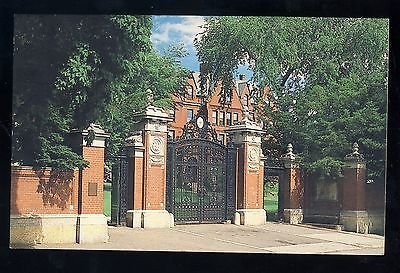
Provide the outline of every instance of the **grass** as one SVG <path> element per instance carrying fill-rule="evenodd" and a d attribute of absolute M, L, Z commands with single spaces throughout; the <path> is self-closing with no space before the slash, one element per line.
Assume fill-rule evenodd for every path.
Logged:
<path fill-rule="evenodd" d="M 264 200 L 264 208 L 267 212 L 267 215 L 275 215 L 278 211 L 278 185 L 277 183 L 273 183 L 272 186 L 268 187 L 265 187 Z"/>
<path fill-rule="evenodd" d="M 111 183 L 104 183 L 104 197 L 103 208 L 103 212 L 105 216 L 110 217 L 111 215 L 111 190 L 112 188 Z"/>

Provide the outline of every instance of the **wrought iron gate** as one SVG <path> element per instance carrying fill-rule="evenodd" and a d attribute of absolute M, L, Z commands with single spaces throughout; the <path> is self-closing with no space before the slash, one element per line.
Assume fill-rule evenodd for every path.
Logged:
<path fill-rule="evenodd" d="M 112 166 L 112 182 L 111 205 L 111 225 L 126 225 L 126 219 L 128 199 L 128 158 L 124 150 L 117 156 L 111 157 L 110 159 L 115 162 Z"/>
<path fill-rule="evenodd" d="M 269 194 L 268 190 L 270 190 L 268 183 L 278 183 L 278 197 L 277 195 L 278 202 L 278 206 L 276 215 L 271 215 L 267 208 L 267 215 L 268 219 L 278 221 L 283 217 L 283 207 L 282 184 L 284 177 L 284 166 L 282 161 L 278 159 L 269 159 L 264 161 L 264 208 L 268 207 L 265 204 L 268 194 Z"/>
<path fill-rule="evenodd" d="M 218 141 L 215 130 L 211 127 L 205 115 L 199 114 L 196 118 L 185 125 L 183 135 L 175 140 L 170 139 L 168 142 L 167 165 L 167 210 L 174 214 L 176 224 L 183 223 L 217 223 L 232 219 L 234 215 L 235 205 L 235 184 L 236 162 L 236 150 L 231 143 L 226 146 Z"/>

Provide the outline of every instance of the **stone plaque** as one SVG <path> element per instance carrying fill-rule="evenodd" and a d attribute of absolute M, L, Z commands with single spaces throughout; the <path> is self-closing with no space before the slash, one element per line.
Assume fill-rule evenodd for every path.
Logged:
<path fill-rule="evenodd" d="M 88 185 L 88 196 L 97 196 L 97 183 L 93 183 L 89 182 Z"/>
<path fill-rule="evenodd" d="M 338 200 L 338 187 L 337 182 L 329 181 L 318 181 L 316 184 L 316 195 L 315 199 L 317 200 L 336 201 Z"/>

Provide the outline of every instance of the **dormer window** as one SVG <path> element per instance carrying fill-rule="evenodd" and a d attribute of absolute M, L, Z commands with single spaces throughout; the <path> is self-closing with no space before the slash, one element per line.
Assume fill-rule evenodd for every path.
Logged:
<path fill-rule="evenodd" d="M 192 120 L 194 116 L 194 112 L 193 109 L 187 109 L 187 122 L 191 121 Z"/>
<path fill-rule="evenodd" d="M 232 90 L 228 90 L 225 94 L 225 102 L 230 103 L 232 102 Z"/>
<path fill-rule="evenodd" d="M 193 99 L 194 95 L 193 87 L 189 85 L 189 86 L 186 87 L 186 97 L 190 99 Z"/>
<path fill-rule="evenodd" d="M 249 105 L 249 97 L 250 96 L 246 95 L 244 97 L 244 105 L 248 107 Z"/>

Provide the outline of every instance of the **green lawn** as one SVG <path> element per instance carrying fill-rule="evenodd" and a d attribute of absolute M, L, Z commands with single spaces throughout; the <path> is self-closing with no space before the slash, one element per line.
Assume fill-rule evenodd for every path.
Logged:
<path fill-rule="evenodd" d="M 112 216 L 111 215 L 111 196 L 112 184 L 110 183 L 104 183 L 104 198 L 103 213 L 108 217 Z"/>
<path fill-rule="evenodd" d="M 277 183 L 273 183 L 268 187 L 264 187 L 265 192 L 264 195 L 264 208 L 267 212 L 267 216 L 273 216 L 268 218 L 273 219 L 278 211 L 278 185 Z"/>

